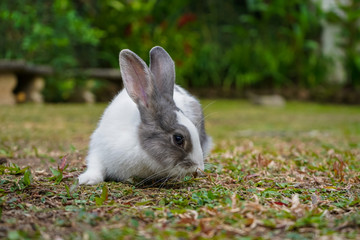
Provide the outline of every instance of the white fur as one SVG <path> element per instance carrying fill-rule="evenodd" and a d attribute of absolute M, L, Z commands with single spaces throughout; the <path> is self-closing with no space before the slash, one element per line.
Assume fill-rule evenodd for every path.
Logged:
<path fill-rule="evenodd" d="M 79 176 L 79 183 L 92 185 L 104 181 L 105 174 L 119 179 L 120 180 L 125 180 L 132 176 L 147 177 L 152 174 L 161 170 L 163 168 L 156 161 L 150 160 L 150 156 L 142 149 L 138 137 L 138 127 L 140 123 L 140 114 L 136 105 L 129 96 L 124 88 L 115 98 L 105 111 L 101 119 L 97 128 L 91 136 L 89 151 L 87 158 L 87 170 Z M 193 146 L 193 150 L 190 156 L 193 161 L 198 164 L 197 168 L 204 169 L 203 156 L 198 133 L 193 123 L 185 116 L 188 111 L 186 106 L 196 100 L 192 97 L 186 94 L 186 91 L 174 91 L 174 98 L 175 104 L 186 114 L 178 113 L 177 116 L 179 123 L 187 127 L 190 133 Z M 176 167 L 169 171 L 169 176 L 177 175 L 184 170 Z"/>
<path fill-rule="evenodd" d="M 192 108 L 192 106 L 199 104 L 200 104 L 197 99 L 192 96 L 185 90 L 179 86 L 175 84 L 174 99 L 174 100 L 178 108 L 180 108 L 187 117 L 191 120 L 197 121 L 199 112 L 194 112 Z M 212 138 L 208 135 L 208 140 L 205 145 L 203 151 L 204 155 L 203 158 L 206 158 L 209 154 L 211 150 L 213 145 L 212 142 Z M 200 122 L 195 123 L 200 125 Z"/>
<path fill-rule="evenodd" d="M 200 170 L 204 170 L 204 161 L 202 149 L 200 143 L 199 135 L 197 130 L 195 126 L 183 113 L 179 112 L 177 112 L 177 119 L 180 124 L 184 126 L 189 130 L 192 144 L 193 148 L 192 147 L 192 152 L 189 153 L 189 157 L 193 162 L 197 164 L 197 165 L 193 167 L 193 168 L 190 172 L 195 172 L 198 167 Z M 174 171 L 183 171 L 183 169 L 178 169 L 181 167 L 176 167 L 178 168 L 174 168 Z M 187 171 L 188 173 L 190 171 L 188 169 Z"/>

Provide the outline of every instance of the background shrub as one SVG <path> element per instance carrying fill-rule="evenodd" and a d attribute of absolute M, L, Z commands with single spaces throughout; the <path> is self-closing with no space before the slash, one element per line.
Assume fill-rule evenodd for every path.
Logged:
<path fill-rule="evenodd" d="M 342 17 L 335 13 L 324 13 L 314 1 L 306 0 L 295 0 L 291 1 L 275 0 L 219 1 L 215 0 L 201 1 L 180 0 L 176 1 L 156 0 L 91 0 L 83 1 L 79 0 L 31 1 L 27 0 L 21 1 L 5 0 L 0 3 L 0 26 L 5 35 L 0 46 L 0 52 L 3 57 L 9 59 L 25 59 L 30 62 L 52 65 L 60 74 L 49 80 L 45 94 L 48 100 L 63 101 L 69 97 L 71 91 L 82 83 L 77 79 L 72 79 L 66 75 L 68 69 L 86 67 L 118 68 L 118 53 L 121 49 L 129 48 L 147 61 L 149 50 L 156 45 L 161 45 L 170 53 L 176 63 L 178 84 L 194 89 L 211 88 L 219 90 L 235 89 L 241 91 L 247 88 L 260 89 L 301 88 L 314 89 L 327 84 L 326 74 L 333 63 L 323 55 L 321 49 L 322 22 L 326 19 L 342 27 L 345 40 L 341 46 L 345 52 L 344 64 L 347 72 L 347 80 L 343 87 L 351 88 L 359 86 L 360 60 L 358 48 L 359 38 L 357 23 L 360 16 L 358 2 L 353 0 L 349 6 L 339 5 L 346 17 Z"/>

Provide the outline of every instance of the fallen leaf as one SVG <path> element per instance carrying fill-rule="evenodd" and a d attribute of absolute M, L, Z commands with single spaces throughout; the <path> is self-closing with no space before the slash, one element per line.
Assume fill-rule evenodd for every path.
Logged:
<path fill-rule="evenodd" d="M 274 204 L 282 206 L 288 206 L 288 204 L 281 202 L 273 202 Z"/>

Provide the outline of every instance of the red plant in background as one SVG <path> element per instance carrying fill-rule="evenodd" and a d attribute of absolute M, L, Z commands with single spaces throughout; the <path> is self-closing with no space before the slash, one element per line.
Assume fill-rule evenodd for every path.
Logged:
<path fill-rule="evenodd" d="M 154 21 L 154 17 L 152 15 L 148 15 L 144 17 L 144 21 L 148 24 L 155 22 Z"/>
<path fill-rule="evenodd" d="M 192 22 L 194 22 L 197 20 L 197 16 L 193 13 L 184 13 L 177 21 L 177 28 L 179 29 Z M 187 56 L 191 55 L 193 51 L 192 46 L 187 42 L 185 42 L 183 46 L 184 47 L 184 51 Z"/>
<path fill-rule="evenodd" d="M 197 18 L 195 14 L 191 13 L 186 13 L 184 14 L 178 19 L 177 24 L 178 29 L 182 28 L 182 27 L 191 22 L 197 21 L 196 20 Z"/>
<path fill-rule="evenodd" d="M 184 51 L 186 55 L 187 56 L 191 55 L 193 51 L 192 47 L 188 42 L 184 42 L 183 47 L 184 47 Z"/>
<path fill-rule="evenodd" d="M 124 34 L 127 38 L 128 37 L 132 34 L 133 30 L 133 27 L 131 23 L 127 24 L 124 30 Z"/>
<path fill-rule="evenodd" d="M 160 27 L 163 31 L 167 29 L 168 25 L 168 22 L 165 20 L 161 22 Z"/>
<path fill-rule="evenodd" d="M 175 64 L 178 68 L 179 67 L 183 66 L 183 61 L 181 60 L 175 60 Z"/>

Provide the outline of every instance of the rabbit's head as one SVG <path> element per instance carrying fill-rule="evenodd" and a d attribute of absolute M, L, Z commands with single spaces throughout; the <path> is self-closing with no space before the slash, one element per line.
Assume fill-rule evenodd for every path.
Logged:
<path fill-rule="evenodd" d="M 204 170 L 203 154 L 198 131 L 196 127 L 175 104 L 173 97 L 174 93 L 175 75 L 175 69 L 174 62 L 166 51 L 160 47 L 154 47 L 150 52 L 150 67 L 147 66 L 143 60 L 131 51 L 126 49 L 121 51 L 119 56 L 121 73 L 124 85 L 130 97 L 136 104 L 140 114 L 141 121 L 138 127 L 138 136 L 140 144 L 149 157 L 149 166 L 155 172 L 163 171 L 165 176 L 173 177 L 182 176 L 194 172 L 198 169 Z"/>

